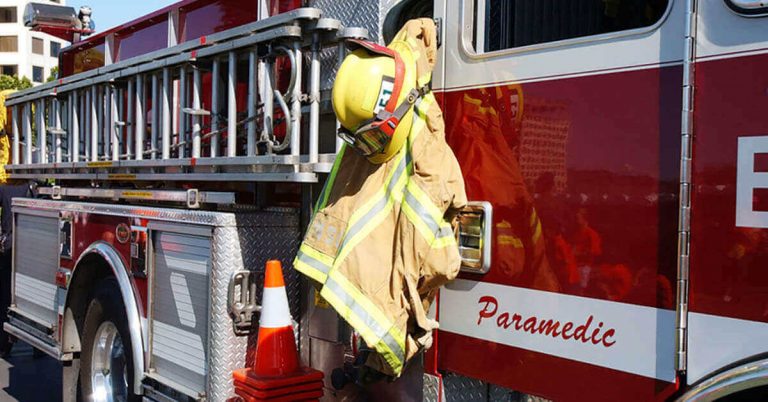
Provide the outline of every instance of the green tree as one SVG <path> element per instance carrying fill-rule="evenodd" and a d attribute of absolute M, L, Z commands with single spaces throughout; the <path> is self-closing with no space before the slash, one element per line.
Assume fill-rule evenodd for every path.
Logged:
<path fill-rule="evenodd" d="M 32 87 L 32 83 L 29 78 L 25 77 L 20 78 L 17 76 L 4 75 L 0 75 L 0 90 L 10 90 L 8 89 L 20 90 L 27 89 Z"/>
<path fill-rule="evenodd" d="M 58 79 L 58 75 L 59 71 L 58 66 L 51 68 L 49 77 L 46 80 L 46 82 L 50 82 L 55 80 Z"/>

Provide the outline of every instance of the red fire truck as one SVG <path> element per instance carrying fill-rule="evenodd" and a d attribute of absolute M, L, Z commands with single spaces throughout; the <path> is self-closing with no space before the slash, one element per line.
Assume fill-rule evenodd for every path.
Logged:
<path fill-rule="evenodd" d="M 259 0 L 187 0 L 78 42 L 61 52 L 59 80 L 11 96 L 12 178 L 40 181 L 39 198 L 14 200 L 14 291 L 7 331 L 63 362 L 65 400 L 77 399 L 77 390 L 96 401 L 127 400 L 131 394 L 150 400 L 226 400 L 233 395 L 231 370 L 244 366 L 248 337 L 254 326 L 250 291 L 267 259 L 283 260 L 303 362 L 326 373 L 325 400 L 344 399 L 354 385 L 335 390 L 330 374 L 354 357 L 350 329 L 289 266 L 339 145 L 330 100 L 334 74 L 349 38 L 365 38 L 383 43 L 410 17 L 432 17 L 439 24 L 439 63 L 432 85 L 444 110 L 448 140 L 462 165 L 472 206 L 462 213 L 457 235 L 463 258 L 461 276 L 441 292 L 434 314 L 441 321 L 434 346 L 424 359 L 423 391 L 425 400 L 690 401 L 763 394 L 768 380 L 768 270 L 768 124 L 765 109 L 768 99 L 768 6 L 756 0 Z M 45 11 L 30 16 L 31 26 L 45 27 Z"/>

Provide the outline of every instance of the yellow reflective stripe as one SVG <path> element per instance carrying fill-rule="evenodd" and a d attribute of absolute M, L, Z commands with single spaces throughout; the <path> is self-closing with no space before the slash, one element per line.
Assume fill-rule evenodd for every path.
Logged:
<path fill-rule="evenodd" d="M 297 258 L 295 259 L 293 264 L 295 269 L 304 275 L 321 284 L 325 283 L 327 276 L 315 268 L 301 261 Z"/>
<path fill-rule="evenodd" d="M 408 170 L 409 160 L 408 153 L 403 149 L 397 158 L 396 162 L 396 168 L 392 171 L 384 189 L 378 191 L 374 197 L 362 208 L 353 214 L 335 262 L 335 266 L 339 266 L 345 259 L 354 247 L 362 241 L 390 212 L 395 202 L 399 202 L 402 198 L 403 189 L 408 178 Z"/>
<path fill-rule="evenodd" d="M 367 344 L 373 347 L 381 354 L 397 374 L 401 371 L 405 356 L 405 337 L 368 298 L 341 274 L 337 271 L 332 271 L 321 292 L 321 296 L 329 302 L 350 325 L 360 332 Z"/>
<path fill-rule="evenodd" d="M 310 277 L 320 283 L 324 283 L 330 270 L 333 265 L 333 258 L 326 255 L 316 250 L 305 244 L 303 244 L 300 248 L 296 258 L 294 261 L 294 265 L 298 271 Z"/>
<path fill-rule="evenodd" d="M 530 227 L 533 229 L 538 219 L 537 213 L 535 209 L 533 209 L 531 214 L 530 221 Z"/>
<path fill-rule="evenodd" d="M 456 244 L 454 232 L 450 224 L 446 222 L 442 213 L 432 202 L 424 191 L 415 182 L 409 182 L 406 188 L 405 195 L 403 200 L 402 209 L 406 216 L 422 235 L 432 248 L 442 248 Z"/>
<path fill-rule="evenodd" d="M 346 144 L 343 144 L 340 150 L 337 154 L 335 161 L 329 176 L 324 186 L 316 205 L 315 211 L 324 208 L 327 204 L 332 188 L 335 182 L 339 167 L 344 156 L 347 147 Z"/>
<path fill-rule="evenodd" d="M 431 91 L 419 100 L 414 107 L 414 114 L 415 114 L 409 138 L 409 151 L 415 140 L 426 127 L 427 125 L 427 117 L 429 108 L 436 103 L 436 99 Z"/>

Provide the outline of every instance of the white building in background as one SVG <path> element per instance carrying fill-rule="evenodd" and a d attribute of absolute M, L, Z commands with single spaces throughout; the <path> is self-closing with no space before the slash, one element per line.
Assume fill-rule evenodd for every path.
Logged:
<path fill-rule="evenodd" d="M 67 42 L 47 34 L 39 32 L 33 32 L 24 26 L 23 17 L 25 6 L 31 0 L 0 0 L 0 74 L 28 77 L 35 84 L 43 83 L 50 75 L 51 69 L 58 66 L 58 55 L 60 50 L 68 44 Z M 34 0 L 41 3 L 51 3 L 64 5 L 66 0 Z"/>

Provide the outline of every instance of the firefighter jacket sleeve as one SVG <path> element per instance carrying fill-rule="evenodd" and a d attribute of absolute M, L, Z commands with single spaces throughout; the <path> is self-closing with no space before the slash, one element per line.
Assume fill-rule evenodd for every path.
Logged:
<path fill-rule="evenodd" d="M 318 283 L 320 294 L 362 337 L 366 344 L 377 352 L 369 358 L 368 365 L 388 375 L 399 376 L 406 362 L 431 343 L 431 330 L 438 325 L 425 314 L 439 287 L 455 278 L 460 267 L 460 259 L 451 222 L 452 218 L 467 202 L 461 171 L 454 155 L 445 140 L 443 116 L 433 94 L 429 91 L 415 104 L 415 114 L 407 142 L 395 157 L 382 164 L 373 164 L 350 148 L 342 148 L 317 203 L 314 215 L 294 264 L 295 268 Z M 389 46 L 399 52 L 410 52 L 416 68 L 419 86 L 426 87 L 430 80 L 437 52 L 434 23 L 427 18 L 408 22 Z"/>

